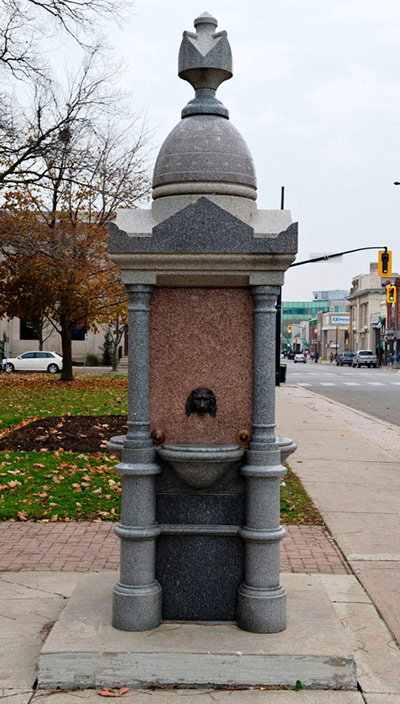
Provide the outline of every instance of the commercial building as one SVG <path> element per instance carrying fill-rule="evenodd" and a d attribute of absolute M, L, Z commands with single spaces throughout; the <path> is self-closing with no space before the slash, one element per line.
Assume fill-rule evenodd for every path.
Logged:
<path fill-rule="evenodd" d="M 347 311 L 348 303 L 347 298 L 348 290 L 313 291 L 313 301 L 293 302 L 282 302 L 282 348 L 290 348 L 297 352 L 307 349 L 321 357 L 322 345 L 322 337 L 318 333 L 318 317 L 320 313 L 332 313 L 339 314 Z M 333 326 L 333 333 L 336 331 Z"/>
<path fill-rule="evenodd" d="M 350 346 L 349 342 L 350 338 L 350 317 L 349 313 L 343 312 L 330 312 L 325 313 L 321 312 L 318 315 L 318 323 L 317 327 L 318 335 L 318 356 L 325 360 L 336 357 L 336 355 L 348 350 Z"/>
<path fill-rule="evenodd" d="M 370 265 L 368 274 L 359 274 L 353 278 L 350 292 L 348 296 L 350 319 L 350 350 L 354 352 L 364 349 L 371 350 L 377 353 L 379 363 L 386 364 L 396 360 L 397 354 L 400 350 L 400 330 L 398 302 L 392 305 L 386 303 L 386 287 L 388 283 L 400 284 L 400 278 L 398 274 L 394 274 L 390 279 L 386 276 L 380 277 L 378 273 L 378 264 L 373 261 Z"/>

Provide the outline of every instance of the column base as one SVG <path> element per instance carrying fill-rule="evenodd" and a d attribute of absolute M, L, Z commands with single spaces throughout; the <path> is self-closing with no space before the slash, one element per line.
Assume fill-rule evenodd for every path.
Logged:
<path fill-rule="evenodd" d="M 274 633 L 282 631 L 286 629 L 286 592 L 284 588 L 280 586 L 274 589 L 255 588 L 242 584 L 238 591 L 237 620 L 238 627 L 245 631 L 257 633 Z"/>
<path fill-rule="evenodd" d="M 162 616 L 162 591 L 159 583 L 156 581 L 148 585 L 141 586 L 123 585 L 119 582 L 115 585 L 113 593 L 113 609 L 112 624 L 114 628 L 126 631 L 141 631 L 152 630 L 156 628 L 160 625 Z"/>

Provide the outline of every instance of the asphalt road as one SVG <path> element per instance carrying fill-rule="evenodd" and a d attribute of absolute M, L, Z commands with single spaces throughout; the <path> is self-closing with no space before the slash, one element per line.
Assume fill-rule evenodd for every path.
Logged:
<path fill-rule="evenodd" d="M 363 411 L 370 416 L 384 420 L 400 426 L 400 370 L 394 370 L 386 368 L 371 369 L 363 367 L 353 369 L 347 366 L 338 368 L 335 363 L 315 364 L 314 362 L 296 363 L 290 360 L 280 360 L 287 365 L 286 383 L 297 384 L 329 398 L 342 403 L 354 409 Z"/>

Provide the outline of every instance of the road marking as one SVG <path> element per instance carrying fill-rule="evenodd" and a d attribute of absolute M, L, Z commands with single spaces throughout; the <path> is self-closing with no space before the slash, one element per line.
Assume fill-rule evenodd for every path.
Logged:
<path fill-rule="evenodd" d="M 354 386 L 358 386 L 361 385 L 357 382 L 343 382 L 344 385 Z"/>
<path fill-rule="evenodd" d="M 303 382 L 297 382 L 297 385 L 304 386 L 311 386 L 311 383 Z"/>
<path fill-rule="evenodd" d="M 384 383 L 380 382 L 367 382 L 367 384 L 372 385 L 385 385 Z"/>
<path fill-rule="evenodd" d="M 335 383 L 327 382 L 320 382 L 320 385 L 325 386 L 336 386 L 336 384 Z"/>
<path fill-rule="evenodd" d="M 390 384 L 395 385 L 396 385 L 400 386 L 400 382 L 390 382 Z"/>

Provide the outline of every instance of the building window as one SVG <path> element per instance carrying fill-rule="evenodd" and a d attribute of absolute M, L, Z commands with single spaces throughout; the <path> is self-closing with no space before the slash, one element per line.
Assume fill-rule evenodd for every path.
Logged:
<path fill-rule="evenodd" d="M 71 337 L 72 341 L 82 341 L 85 339 L 85 335 L 86 331 L 84 327 L 81 327 L 77 325 L 73 327 Z"/>
<path fill-rule="evenodd" d="M 36 340 L 38 339 L 36 334 L 34 330 L 30 327 L 29 326 L 25 320 L 21 318 L 20 321 L 20 340 Z"/>

